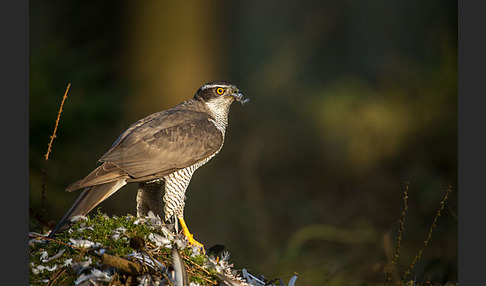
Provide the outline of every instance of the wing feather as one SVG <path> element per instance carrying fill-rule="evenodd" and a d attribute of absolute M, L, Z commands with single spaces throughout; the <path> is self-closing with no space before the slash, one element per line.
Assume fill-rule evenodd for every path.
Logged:
<path fill-rule="evenodd" d="M 122 170 L 114 164 L 107 162 L 109 163 L 104 163 L 98 167 L 89 174 L 86 177 L 71 184 L 66 188 L 66 191 L 71 192 L 78 189 L 85 188 L 91 186 L 109 183 L 115 181 L 123 179 L 127 179 L 129 177 L 126 172 Z"/>
<path fill-rule="evenodd" d="M 100 162 L 112 163 L 132 177 L 137 178 L 156 175 L 163 176 L 172 172 L 192 165 L 205 159 L 218 151 L 223 143 L 223 135 L 214 125 L 208 114 L 190 110 L 176 110 L 170 113 L 161 114 L 143 122 L 126 132 L 110 150 L 101 157 Z"/>
<path fill-rule="evenodd" d="M 219 151 L 223 143 L 223 135 L 214 125 L 210 116 L 207 112 L 201 112 L 201 108 L 196 102 L 188 100 L 169 110 L 154 113 L 134 123 L 124 132 L 119 136 L 112 146 L 99 160 L 102 164 L 84 178 L 69 185 L 65 190 L 70 191 L 96 185 L 104 184 L 124 179 L 128 182 L 156 179 L 199 162 Z"/>

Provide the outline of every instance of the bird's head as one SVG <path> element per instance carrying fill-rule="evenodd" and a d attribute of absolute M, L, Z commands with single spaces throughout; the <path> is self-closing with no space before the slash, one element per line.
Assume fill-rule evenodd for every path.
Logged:
<path fill-rule="evenodd" d="M 207 103 L 214 102 L 218 102 L 222 103 L 225 102 L 230 104 L 235 100 L 243 104 L 249 101 L 249 99 L 245 99 L 243 95 L 239 89 L 233 84 L 229 82 L 223 81 L 214 81 L 205 84 L 197 90 L 195 97 L 201 99 Z"/>

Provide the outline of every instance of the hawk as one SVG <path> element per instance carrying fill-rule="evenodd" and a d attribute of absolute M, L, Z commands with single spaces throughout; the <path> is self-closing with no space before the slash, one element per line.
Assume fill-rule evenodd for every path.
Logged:
<path fill-rule="evenodd" d="M 248 101 L 234 84 L 223 81 L 214 81 L 206 84 L 199 88 L 193 98 L 187 100 L 170 109 L 152 114 L 136 122 L 120 135 L 110 148 L 99 160 L 101 164 L 84 178 L 73 183 L 66 188 L 68 192 L 84 188 L 80 195 L 49 235 L 49 238 L 69 227 L 74 217 L 87 214 L 96 206 L 128 183 L 139 182 L 136 199 L 137 205 L 137 216 L 145 216 L 151 211 L 155 214 L 160 214 L 161 208 L 162 187 L 164 191 L 163 198 L 164 205 L 163 212 L 165 220 L 177 218 L 184 234 L 190 243 L 200 246 L 188 229 L 183 217 L 185 192 L 194 172 L 217 154 L 223 146 L 228 119 L 229 108 L 235 100 L 243 104 Z"/>

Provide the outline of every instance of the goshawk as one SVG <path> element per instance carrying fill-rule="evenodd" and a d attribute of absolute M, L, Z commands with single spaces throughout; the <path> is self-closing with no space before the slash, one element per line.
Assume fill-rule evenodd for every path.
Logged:
<path fill-rule="evenodd" d="M 99 159 L 100 165 L 83 179 L 73 183 L 65 189 L 70 192 L 84 187 L 84 190 L 48 236 L 51 237 L 69 227 L 73 217 L 86 214 L 129 182 L 139 182 L 137 197 L 137 216 L 146 216 L 150 210 L 155 214 L 161 214 L 162 187 L 165 191 L 163 195 L 165 220 L 177 218 L 186 237 L 191 244 L 202 245 L 193 238 L 186 225 L 183 216 L 185 192 L 194 172 L 219 152 L 223 145 L 228 119 L 229 108 L 233 101 L 246 102 L 241 92 L 234 84 L 223 81 L 215 81 L 206 84 L 199 88 L 193 98 L 189 99 L 170 109 L 152 114 L 136 122 L 120 135 L 108 151 Z"/>

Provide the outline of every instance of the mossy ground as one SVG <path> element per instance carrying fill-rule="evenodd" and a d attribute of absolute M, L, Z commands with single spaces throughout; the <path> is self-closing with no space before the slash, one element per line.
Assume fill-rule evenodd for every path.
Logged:
<path fill-rule="evenodd" d="M 118 217 L 109 217 L 99 212 L 83 220 L 79 220 L 67 231 L 61 233 L 51 240 L 31 235 L 31 240 L 29 246 L 30 265 L 29 278 L 30 285 L 74 285 L 75 280 L 82 281 L 83 275 L 98 274 L 100 281 L 106 275 L 103 285 L 123 285 L 138 284 L 137 277 L 102 265 L 100 253 L 104 253 L 131 260 L 130 255 L 141 251 L 149 254 L 156 260 L 160 262 L 169 270 L 172 266 L 171 245 L 174 241 L 171 233 L 165 233 L 159 228 L 155 228 L 146 220 L 141 220 L 130 215 Z M 183 246 L 180 252 L 185 264 L 189 281 L 201 285 L 218 285 L 216 270 L 206 266 L 208 257 L 195 252 L 193 248 Z M 142 249 L 133 249 L 141 247 L 129 242 L 135 237 L 143 239 Z M 166 246 L 154 240 L 153 234 L 165 238 Z M 86 240 L 83 248 L 81 240 Z M 162 274 L 154 274 L 163 279 Z"/>

